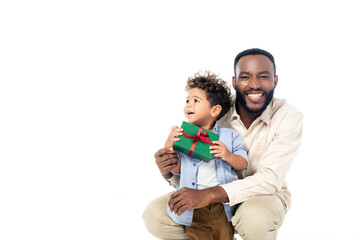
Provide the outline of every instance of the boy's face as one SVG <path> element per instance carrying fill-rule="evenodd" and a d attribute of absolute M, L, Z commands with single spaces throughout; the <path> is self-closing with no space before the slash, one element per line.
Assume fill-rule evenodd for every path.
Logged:
<path fill-rule="evenodd" d="M 206 93 L 204 90 L 197 88 L 190 88 L 187 93 L 188 95 L 186 99 L 186 104 L 184 108 L 184 112 L 186 119 L 187 117 L 188 122 L 198 126 L 201 127 L 207 126 L 212 124 L 214 120 L 212 113 L 212 109 L 210 102 L 207 100 Z"/>

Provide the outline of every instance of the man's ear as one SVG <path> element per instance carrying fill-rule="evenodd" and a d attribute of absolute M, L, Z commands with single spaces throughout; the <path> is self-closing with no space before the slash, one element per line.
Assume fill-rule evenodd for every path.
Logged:
<path fill-rule="evenodd" d="M 274 80 L 274 89 L 277 85 L 278 81 L 278 75 L 275 75 Z"/>
<path fill-rule="evenodd" d="M 222 109 L 221 105 L 216 105 L 212 107 L 211 110 L 211 115 L 213 118 L 217 118 L 220 114 Z"/>
<path fill-rule="evenodd" d="M 232 85 L 235 90 L 236 87 L 236 79 L 234 75 L 232 78 Z"/>

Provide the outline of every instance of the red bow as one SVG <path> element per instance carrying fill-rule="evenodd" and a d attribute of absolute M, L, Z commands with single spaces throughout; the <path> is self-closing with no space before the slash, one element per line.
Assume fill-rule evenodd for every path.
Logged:
<path fill-rule="evenodd" d="M 211 145 L 215 145 L 215 144 L 211 142 L 207 132 L 202 132 L 203 130 L 203 128 L 199 128 L 198 134 L 196 135 L 191 135 L 187 133 L 182 132 L 182 136 L 189 138 L 194 139 L 194 141 L 190 150 L 189 151 L 188 155 L 191 156 L 196 146 L 196 145 L 199 140 L 203 142 Z"/>

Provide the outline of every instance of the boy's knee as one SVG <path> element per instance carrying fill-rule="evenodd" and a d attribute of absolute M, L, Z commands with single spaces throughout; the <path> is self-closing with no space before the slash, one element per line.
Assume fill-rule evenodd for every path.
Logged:
<path fill-rule="evenodd" d="M 285 214 L 285 210 L 283 205 L 280 199 L 276 196 L 262 196 L 260 197 L 255 197 L 244 202 L 237 210 L 232 220 L 233 225 L 237 231 L 243 239 L 254 239 L 258 240 L 267 239 L 275 239 L 277 232 L 283 221 Z"/>

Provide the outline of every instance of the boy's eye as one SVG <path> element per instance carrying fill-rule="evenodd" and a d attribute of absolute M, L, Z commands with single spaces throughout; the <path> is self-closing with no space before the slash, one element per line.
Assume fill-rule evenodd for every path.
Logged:
<path fill-rule="evenodd" d="M 191 100 L 186 100 L 186 103 L 189 103 L 190 101 Z"/>
<path fill-rule="evenodd" d="M 197 103 L 200 101 L 197 99 L 195 99 L 194 102 Z"/>

